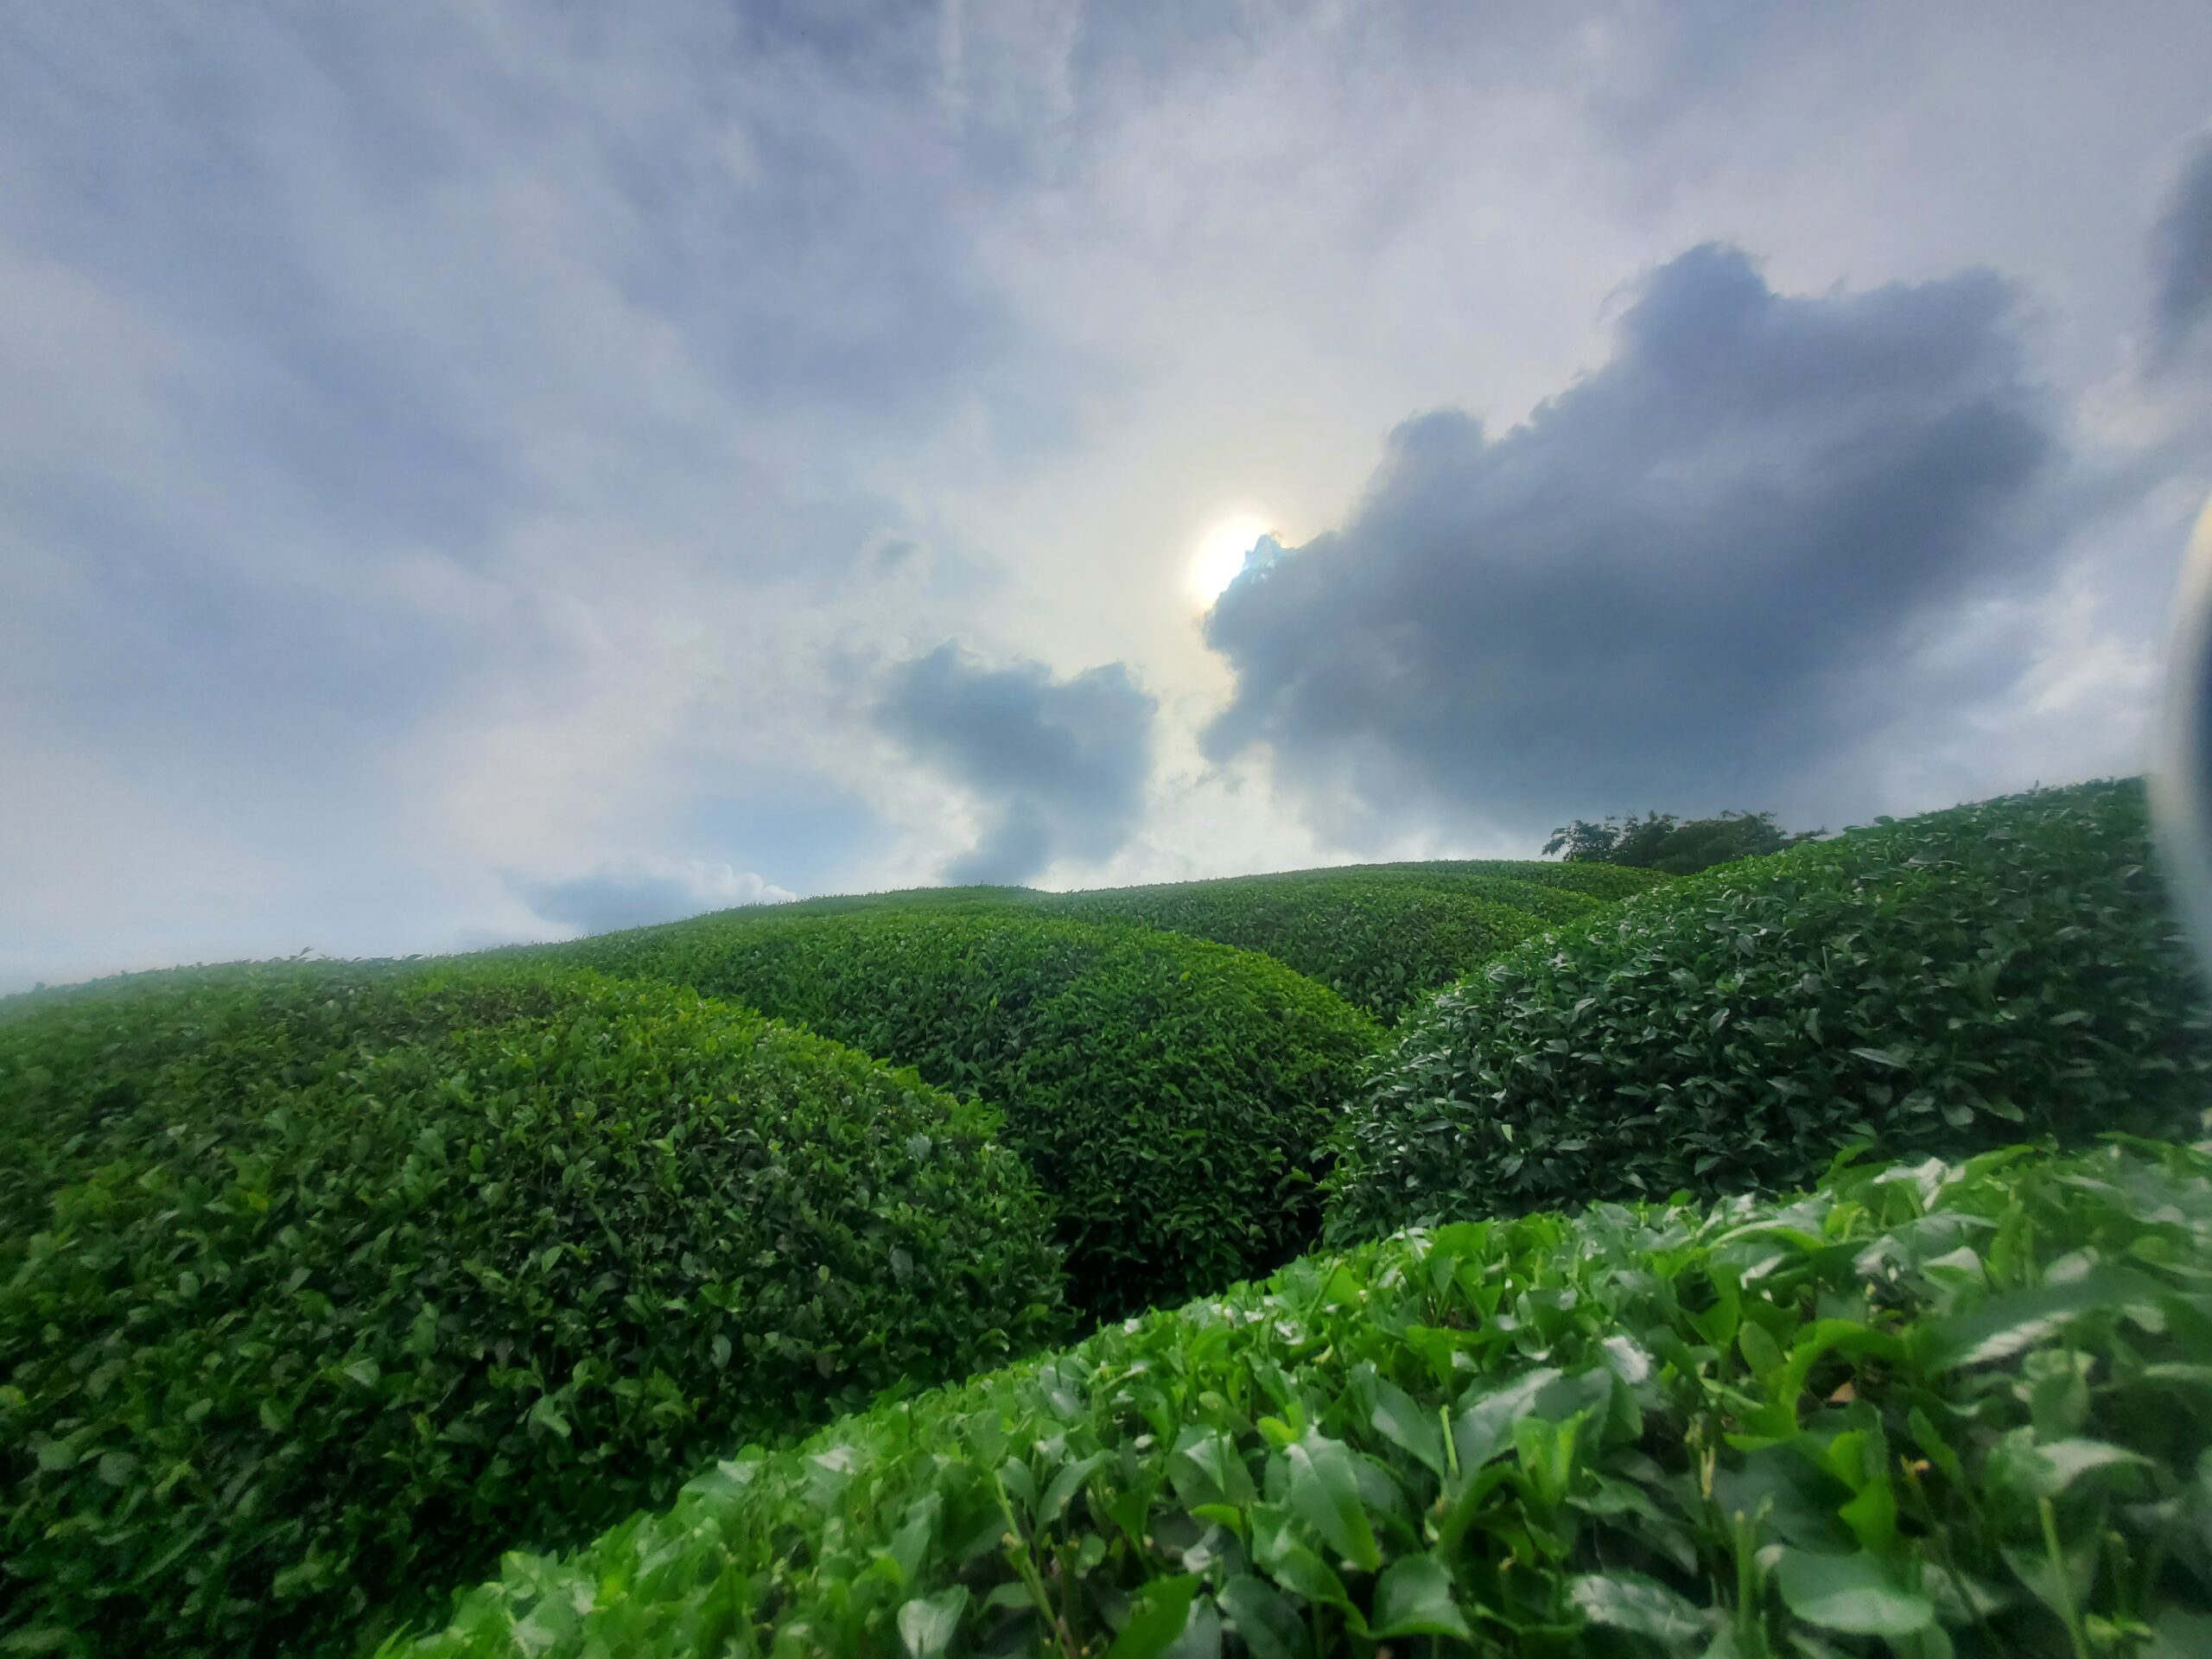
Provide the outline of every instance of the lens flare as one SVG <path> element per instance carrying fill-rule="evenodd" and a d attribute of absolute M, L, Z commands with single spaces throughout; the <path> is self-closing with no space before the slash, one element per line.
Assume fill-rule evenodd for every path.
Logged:
<path fill-rule="evenodd" d="M 2167 671 L 2167 700 L 2159 761 L 2152 779 L 2152 801 L 2166 877 L 2209 976 L 2212 975 L 2212 504 L 2197 524 L 2174 604 Z"/>

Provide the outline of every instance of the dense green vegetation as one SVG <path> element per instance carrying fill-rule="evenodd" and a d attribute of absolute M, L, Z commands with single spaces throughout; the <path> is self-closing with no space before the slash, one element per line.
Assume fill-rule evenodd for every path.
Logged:
<path fill-rule="evenodd" d="M 1266 954 L 1331 988 L 1386 1021 L 1393 1021 L 1412 1001 L 1503 950 L 1560 921 L 1592 912 L 1596 901 L 1570 891 L 1497 879 L 1431 885 L 1362 875 L 1315 871 L 1070 894 L 1046 900 L 1052 911 L 1085 919 L 1137 923 Z"/>
<path fill-rule="evenodd" d="M 1297 1263 L 1268 1282 L 1106 1331 L 1070 1352 L 843 1421 L 796 1450 L 744 1452 L 700 1476 L 667 1514 L 635 1518 L 569 1559 L 515 1554 L 444 1633 L 400 1650 L 426 1659 L 607 1654 L 658 1659 L 729 1654 L 1381 1655 L 1515 1653 L 2022 1656 L 2202 1652 L 2212 1637 L 2212 1415 L 2203 1409 L 2212 1342 L 2212 1154 L 2152 1147 L 2058 1162 L 2012 1154 L 1839 1176 L 1810 1198 L 1466 1223 Z"/>
<path fill-rule="evenodd" d="M 1533 861 L 1481 861 L 1434 865 L 1329 868 L 1064 893 L 1006 887 L 938 887 L 827 897 L 747 911 L 748 918 L 917 911 L 986 913 L 1020 908 L 1083 920 L 1137 925 L 1265 954 L 1332 988 L 1388 1025 L 1422 996 L 1548 925 L 1586 918 L 1605 903 L 1647 887 L 1659 877 L 1640 872 L 1622 877 Z"/>
<path fill-rule="evenodd" d="M 1561 889 L 1607 902 L 1623 899 L 1666 882 L 1669 878 L 1662 872 L 1602 863 L 1504 860 L 1451 860 L 1340 867 L 1340 872 L 1435 886 L 1449 886 L 1462 882 L 1488 883 L 1501 879 Z"/>
<path fill-rule="evenodd" d="M 1351 1115 L 1329 1224 L 1338 1240 L 1374 1236 L 1416 1220 L 1478 1216 L 1588 1199 L 1792 1187 L 1812 1179 L 1842 1146 L 1871 1141 L 1886 1155 L 1961 1152 L 2042 1134 L 2075 1141 L 2108 1129 L 2183 1134 L 2202 1121 L 2212 1045 L 2193 967 L 2152 874 L 2143 790 L 2129 782 L 2045 791 L 1884 824 L 1679 881 L 1600 918 L 1510 951 L 1425 1007 Z"/>
<path fill-rule="evenodd" d="M 390 1656 L 1055 1653 L 1065 1659 L 1450 1653 L 2161 1659 L 2212 1649 L 2212 1152 L 2150 1141 L 2071 1159 L 2000 1142 L 2202 1133 L 2212 1026 L 2153 877 L 2140 787 L 2048 791 L 1858 831 L 1682 879 L 1596 859 L 1357 867 L 1077 894 L 975 887 L 816 899 L 445 964 L 279 964 L 142 976 L 0 1002 L 0 1652 L 337 1653 L 443 1617 L 447 1592 L 516 1550 L 442 1636 L 385 1642 Z M 1074 1333 L 1077 1313 L 1118 1318 L 1077 1348 L 931 1389 Z M 1246 1285 L 1315 1242 L 1325 1191 L 1334 1246 Z M 1929 1161 L 1832 1170 L 1838 1154 Z"/>
<path fill-rule="evenodd" d="M 939 1379 L 1029 1350 L 1063 1332 L 1058 1263 L 1029 1173 L 995 1142 L 992 1116 L 833 1044 L 674 988 L 611 983 L 587 972 L 289 966 L 152 976 L 0 1004 L 0 1630 L 8 1652 L 235 1654 L 340 1649 L 362 1623 L 438 1605 L 437 1592 L 484 1571 L 505 1544 L 573 1542 L 641 1504 L 664 1503 L 702 1459 L 747 1439 L 784 1433 L 907 1381 Z"/>
<path fill-rule="evenodd" d="M 1318 1231 L 1326 1143 L 1380 1037 L 1370 1020 L 1332 993 L 1266 957 L 1147 929 L 1092 925 L 1020 909 L 944 907 L 823 916 L 741 911 L 559 946 L 562 954 L 617 973 L 673 981 L 791 1020 L 1003 1109 L 1006 1141 L 1030 1163 L 1053 1207 L 1077 1306 L 1111 1316 L 1211 1289 L 1278 1264 L 1310 1243 Z"/>

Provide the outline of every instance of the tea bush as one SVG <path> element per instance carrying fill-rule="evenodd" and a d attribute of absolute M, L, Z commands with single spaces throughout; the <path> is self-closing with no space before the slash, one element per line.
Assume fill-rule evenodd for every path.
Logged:
<path fill-rule="evenodd" d="M 717 912 L 725 915 L 815 916 L 892 910 L 938 909 L 993 911 L 1037 903 L 1048 896 L 1039 890 L 1019 886 L 964 886 L 909 888 L 872 893 L 827 895 L 764 906 L 745 906 L 739 912 Z"/>
<path fill-rule="evenodd" d="M 1463 881 L 1486 882 L 1504 879 L 1583 894 L 1605 902 L 1617 901 L 1671 882 L 1675 879 L 1656 870 L 1594 863 L 1528 860 L 1445 860 L 1343 867 L 1344 870 L 1437 885 Z"/>
<path fill-rule="evenodd" d="M 239 969 L 157 976 L 13 1002 L 0 1019 L 0 1650 L 81 1655 L 343 1652 L 371 1618 L 422 1612 L 512 1541 L 574 1542 L 640 1505 L 663 1503 L 709 1452 L 805 1425 L 902 1382 L 954 1376 L 1065 1333 L 1058 1260 L 1033 1183 L 985 1113 L 826 1040 L 671 988 L 626 986 L 576 971 L 437 972 L 354 966 Z"/>
<path fill-rule="evenodd" d="M 1872 1141 L 1885 1156 L 1964 1152 L 2034 1134 L 2075 1141 L 2109 1128 L 2164 1135 L 2200 1122 L 2212 1049 L 2194 968 L 2152 874 L 2143 789 L 2133 782 L 2037 792 L 1888 823 L 1677 880 L 1594 921 L 1510 951 L 1425 1007 L 1350 1116 L 1329 1227 L 1337 1240 L 1373 1236 L 1407 1224 L 1610 1198 L 1796 1187 L 1847 1143 Z"/>
<path fill-rule="evenodd" d="M 945 907 L 823 916 L 741 911 L 555 948 L 613 972 L 676 981 L 792 1020 L 1003 1109 L 1006 1140 L 1030 1162 L 1054 1208 L 1077 1305 L 1111 1315 L 1209 1290 L 1279 1263 L 1310 1243 L 1318 1228 L 1326 1142 L 1380 1039 L 1376 1027 L 1335 995 L 1265 957 L 1170 934 L 1083 923 L 1015 908 L 965 911 Z"/>
<path fill-rule="evenodd" d="M 1316 871 L 1077 893 L 1044 900 L 1052 912 L 1091 920 L 1127 922 L 1165 929 L 1268 955 L 1334 990 L 1388 1023 L 1421 995 L 1558 920 L 1589 912 L 1594 901 L 1572 892 L 1508 881 L 1449 887 Z"/>
<path fill-rule="evenodd" d="M 2148 1147 L 2055 1161 L 2014 1153 L 1839 1175 L 1814 1197 L 1466 1222 L 1296 1263 L 1268 1282 L 1109 1329 L 1068 1352 L 839 1421 L 800 1448 L 745 1451 L 700 1475 L 667 1513 L 634 1518 L 569 1558 L 512 1554 L 442 1633 L 385 1649 L 384 1659 L 1021 1653 L 1294 1656 L 1447 1654 L 2017 1656 L 2202 1654 L 2212 1630 L 2212 1414 L 2202 1408 L 2212 1355 L 2212 1155 Z"/>

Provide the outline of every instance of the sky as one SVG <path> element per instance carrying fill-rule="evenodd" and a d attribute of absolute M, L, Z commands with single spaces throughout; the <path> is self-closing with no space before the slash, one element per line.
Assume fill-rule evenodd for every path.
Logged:
<path fill-rule="evenodd" d="M 1826 829 L 2146 764 L 2169 590 L 2212 477 L 2212 14 L 2197 0 L 2075 3 L 1166 4 L 392 1 L 368 8 L 90 0 L 0 12 L 0 987 L 248 955 L 429 953 L 588 931 L 787 896 L 967 880 L 1082 887 L 1369 859 L 1530 855 L 1568 817 L 1747 809 Z"/>

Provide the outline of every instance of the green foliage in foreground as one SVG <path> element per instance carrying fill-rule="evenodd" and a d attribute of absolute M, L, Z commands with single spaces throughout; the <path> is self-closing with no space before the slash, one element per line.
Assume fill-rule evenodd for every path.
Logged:
<path fill-rule="evenodd" d="M 739 911 L 554 948 L 610 971 L 682 982 L 791 1019 L 1004 1109 L 1006 1140 L 1030 1163 L 1053 1207 L 1077 1306 L 1112 1315 L 1211 1289 L 1276 1265 L 1310 1244 L 1318 1230 L 1326 1142 L 1381 1038 L 1370 1020 L 1325 988 L 1255 954 L 1140 928 L 1096 925 L 1013 909 L 969 912 L 949 907 L 827 916 Z"/>
<path fill-rule="evenodd" d="M 1889 823 L 1679 881 L 1599 919 L 1510 951 L 1423 1008 L 1351 1115 L 1328 1226 L 1339 1243 L 1422 1222 L 1613 1198 L 1794 1187 L 1810 1180 L 1844 1145 L 1872 1141 L 1883 1155 L 1956 1154 L 2031 1134 L 2076 1142 L 2104 1130 L 2190 1134 L 2201 1120 L 2212 1046 L 2194 966 L 2153 876 L 2143 790 L 2133 781 L 2033 793 Z"/>
<path fill-rule="evenodd" d="M 1034 1185 L 984 1113 L 824 1040 L 672 988 L 618 985 L 581 972 L 439 973 L 352 966 L 244 969 L 158 976 L 24 1000 L 0 1014 L 0 1651 L 238 1655 L 342 1649 L 365 1621 L 424 1611 L 512 1542 L 571 1543 L 641 1504 L 663 1503 L 709 1452 L 814 1421 L 907 1379 L 954 1376 L 1063 1335 L 1057 1263 Z"/>
<path fill-rule="evenodd" d="M 1388 1022 L 1417 998 L 1555 922 L 1592 912 L 1598 901 L 1568 890 L 1493 878 L 1435 885 L 1319 870 L 1077 893 L 1046 899 L 1052 911 L 1084 919 L 1138 923 L 1263 953 L 1319 982 Z"/>
<path fill-rule="evenodd" d="M 694 1480 L 671 1511 L 633 1519 L 567 1560 L 513 1554 L 443 1634 L 386 1651 L 420 1659 L 754 1655 L 1381 1655 L 1975 1656 L 1983 1659 L 2136 1653 L 2201 1654 L 2212 1638 L 2212 1156 L 2149 1147 L 2053 1162 L 2016 1148 L 1967 1164 L 1844 1174 L 1809 1198 L 1465 1223 L 1294 1265 L 1269 1282 L 1109 1330 L 1064 1355 L 841 1421 L 798 1449 L 744 1452 Z"/>

